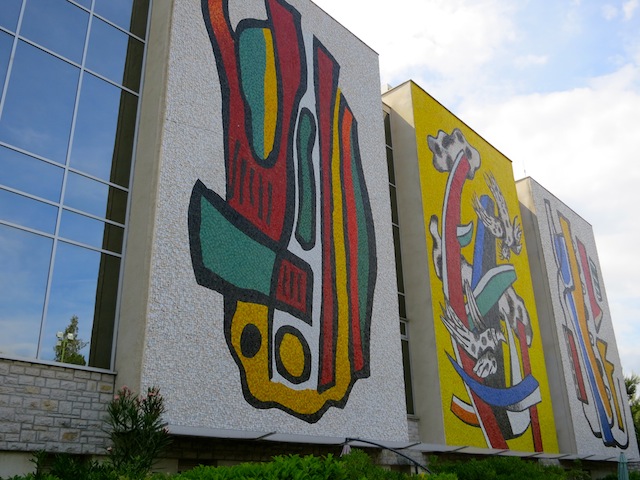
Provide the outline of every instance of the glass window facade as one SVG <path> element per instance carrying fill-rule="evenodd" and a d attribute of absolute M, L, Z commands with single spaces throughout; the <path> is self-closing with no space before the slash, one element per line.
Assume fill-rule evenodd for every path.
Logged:
<path fill-rule="evenodd" d="M 135 130 L 141 83 L 149 0 L 2 0 L 0 11 L 0 332 L 0 355 L 55 362 L 57 334 L 66 328 L 73 317 L 78 317 L 78 335 L 79 355 L 67 356 L 84 365 L 111 369 L 118 288 L 123 251 Z"/>

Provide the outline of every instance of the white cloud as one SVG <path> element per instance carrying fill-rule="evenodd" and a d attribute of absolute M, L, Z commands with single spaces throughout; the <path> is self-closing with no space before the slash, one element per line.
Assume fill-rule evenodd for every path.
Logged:
<path fill-rule="evenodd" d="M 640 4 L 640 0 L 628 0 L 623 3 L 623 7 L 624 16 L 625 20 L 629 20 L 633 17 L 634 13 Z"/>
<path fill-rule="evenodd" d="M 637 132 L 640 131 L 640 91 L 632 89 L 640 79 L 638 67 L 627 65 L 614 74 L 596 79 L 588 87 L 569 91 L 513 97 L 491 104 L 468 101 L 459 113 L 465 121 L 512 160 L 516 178 L 530 175 L 593 225 L 602 269 L 616 330 L 633 333 L 625 336 L 621 351 L 629 352 L 632 344 L 637 348 L 640 336 L 637 325 L 638 304 L 631 308 L 640 290 L 640 251 L 636 246 L 636 239 L 640 237 L 640 222 L 635 221 L 640 203 Z M 635 364 L 624 366 L 640 373 L 640 354 L 625 360 Z"/>
<path fill-rule="evenodd" d="M 640 124 L 640 43 L 627 35 L 625 44 L 609 51 L 619 68 L 614 73 L 589 80 L 580 71 L 580 87 L 565 91 L 512 96 L 526 80 L 518 68 L 504 69 L 505 60 L 520 68 L 540 66 L 553 67 L 544 56 L 529 55 L 536 47 L 521 41 L 540 33 L 515 10 L 519 2 L 504 0 L 396 0 L 392 9 L 380 0 L 313 0 L 380 53 L 382 82 L 395 84 L 412 78 L 512 160 L 516 179 L 529 174 L 593 225 L 604 281 L 625 372 L 640 372 L 640 334 L 638 293 L 640 289 L 640 251 L 635 244 L 640 235 L 640 223 L 635 220 L 640 199 L 640 158 L 637 139 Z M 561 38 L 586 38 L 596 26 L 585 24 L 578 0 L 573 0 L 569 11 L 564 11 Z M 627 0 L 617 8 L 608 0 L 600 11 L 604 19 L 634 18 L 640 0 Z M 585 44 L 583 52 L 578 45 L 569 55 L 588 55 L 592 46 Z M 552 0 L 540 2 L 541 10 L 558 4 Z M 563 52 L 553 52 L 561 65 Z"/>
<path fill-rule="evenodd" d="M 547 64 L 548 60 L 548 56 L 544 55 L 534 55 L 530 54 L 528 55 L 520 56 L 515 59 L 515 64 L 517 68 L 522 69 L 531 67 L 540 66 Z"/>
<path fill-rule="evenodd" d="M 516 39 L 516 30 L 511 20 L 513 6 L 508 2 L 496 0 L 396 0 L 392 9 L 388 8 L 388 2 L 380 0 L 313 0 L 321 7 L 358 36 L 380 54 L 381 74 L 383 82 L 397 83 L 414 76 L 410 73 L 425 70 L 452 77 L 473 78 L 475 72 L 493 58 L 504 44 Z M 366 21 L 361 17 L 366 10 Z"/>
<path fill-rule="evenodd" d="M 605 19 L 609 21 L 614 19 L 618 14 L 618 9 L 614 6 L 610 4 L 606 4 L 602 6 L 602 14 Z"/>

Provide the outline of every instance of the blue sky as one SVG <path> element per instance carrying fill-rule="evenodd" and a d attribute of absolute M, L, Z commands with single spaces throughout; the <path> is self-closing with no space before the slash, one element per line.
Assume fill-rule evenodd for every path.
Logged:
<path fill-rule="evenodd" d="M 640 251 L 637 240 L 640 236 L 640 105 L 640 0 L 393 0 L 314 0 L 317 4 L 379 53 L 382 83 L 395 86 L 411 78 L 513 161 L 515 179 L 531 176 L 590 223 L 594 229 L 600 262 L 624 373 L 640 373 Z"/>

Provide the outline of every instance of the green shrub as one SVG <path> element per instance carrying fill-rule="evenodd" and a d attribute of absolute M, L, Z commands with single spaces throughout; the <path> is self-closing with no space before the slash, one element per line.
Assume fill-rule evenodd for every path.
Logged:
<path fill-rule="evenodd" d="M 379 466 L 374 464 L 368 454 L 361 450 L 355 449 L 347 455 L 343 456 L 341 460 L 345 470 L 346 476 L 349 480 L 359 480 L 363 479 L 370 480 L 403 480 L 408 476 L 398 472 L 389 471 L 384 469 Z"/>
<path fill-rule="evenodd" d="M 423 478 L 387 470 L 373 463 L 370 457 L 364 452 L 354 449 L 350 454 L 338 459 L 330 455 L 322 457 L 292 455 L 276 457 L 270 463 L 247 463 L 229 467 L 207 467 L 201 466 L 172 478 L 174 480 L 408 480 L 412 478 Z M 442 473 L 425 477 L 431 480 L 459 480 L 454 473 Z"/>
<path fill-rule="evenodd" d="M 640 480 L 640 472 L 633 471 L 629 471 L 629 480 Z M 618 480 L 618 476 L 617 473 L 612 473 L 602 478 L 601 480 Z"/>
<path fill-rule="evenodd" d="M 240 480 L 244 479 L 259 480 L 347 480 L 343 466 L 332 456 L 322 457 L 290 455 L 276 457 L 270 463 L 246 463 L 229 467 L 198 467 L 175 477 L 175 480 Z"/>
<path fill-rule="evenodd" d="M 499 457 L 495 456 L 480 460 L 473 459 L 469 461 L 449 462 L 433 459 L 430 464 L 430 469 L 435 473 L 455 473 L 459 480 L 510 480 L 514 479 L 541 480 L 564 480 L 568 478 L 565 473 L 560 467 L 545 467 L 536 462 L 526 461 L 516 457 Z"/>
<path fill-rule="evenodd" d="M 149 472 L 154 462 L 170 443 L 170 439 L 166 426 L 162 419 L 162 415 L 165 411 L 164 401 L 157 387 L 148 388 L 146 396 L 138 396 L 125 386 L 117 392 L 107 409 L 107 429 L 112 445 L 108 450 L 109 462 L 118 473 L 132 479 L 144 478 Z"/>

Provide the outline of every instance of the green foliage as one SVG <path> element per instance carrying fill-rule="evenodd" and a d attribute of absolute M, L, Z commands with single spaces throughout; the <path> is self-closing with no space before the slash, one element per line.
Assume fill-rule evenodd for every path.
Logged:
<path fill-rule="evenodd" d="M 629 480 L 640 480 L 640 472 L 634 471 L 630 471 L 629 474 Z M 618 480 L 618 476 L 617 473 L 615 474 L 610 474 L 606 476 L 601 478 L 600 480 Z"/>
<path fill-rule="evenodd" d="M 70 320 L 69 324 L 64 331 L 57 334 L 58 340 L 54 348 L 55 357 L 54 361 L 63 363 L 79 365 L 86 365 L 86 359 L 79 351 L 89 344 L 78 337 L 78 317 L 74 314 Z"/>
<path fill-rule="evenodd" d="M 640 441 L 640 400 L 637 396 L 637 389 L 640 384 L 640 376 L 634 373 L 625 377 L 624 379 L 633 421 L 635 429 L 636 438 Z"/>
<path fill-rule="evenodd" d="M 354 449 L 349 454 L 342 457 L 342 462 L 348 479 L 352 480 L 402 480 L 408 477 L 401 473 L 386 470 L 374 464 L 369 456 L 363 450 Z"/>
<path fill-rule="evenodd" d="M 572 468 L 566 470 L 566 478 L 569 480 L 591 480 L 591 475 L 588 471 L 584 470 L 582 464 L 580 460 L 574 460 Z"/>
<path fill-rule="evenodd" d="M 245 479 L 258 480 L 347 480 L 342 464 L 332 456 L 322 457 L 290 455 L 275 457 L 271 463 L 246 463 L 229 467 L 206 467 L 202 466 L 177 476 L 174 480 L 241 480 Z"/>
<path fill-rule="evenodd" d="M 170 443 L 170 438 L 161 414 L 165 412 L 164 401 L 157 387 L 148 388 L 146 396 L 138 396 L 126 387 L 122 387 L 108 406 L 107 429 L 112 445 L 108 450 L 109 462 L 115 471 L 132 479 L 144 478 L 150 470 L 154 462 Z"/>
<path fill-rule="evenodd" d="M 270 463 L 247 463 L 229 467 L 199 467 L 172 478 L 176 480 L 407 480 L 418 477 L 411 476 L 398 472 L 390 471 L 374 464 L 367 454 L 358 450 L 353 450 L 350 454 L 338 459 L 330 455 L 322 457 L 292 455 L 276 457 Z M 449 473 L 442 473 L 426 477 L 432 480 L 458 480 L 455 474 Z"/>
<path fill-rule="evenodd" d="M 447 462 L 433 459 L 430 464 L 430 469 L 435 473 L 456 473 L 458 480 L 506 480 L 526 478 L 528 480 L 566 480 L 570 478 L 564 470 L 558 467 L 546 467 L 534 462 L 526 461 L 516 457 L 499 457 L 495 456 L 480 460 L 473 459 L 469 461 Z"/>

